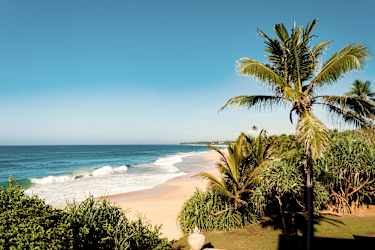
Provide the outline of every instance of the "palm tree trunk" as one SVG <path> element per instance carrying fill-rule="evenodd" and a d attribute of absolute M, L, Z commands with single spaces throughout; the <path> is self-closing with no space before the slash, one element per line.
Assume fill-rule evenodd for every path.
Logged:
<path fill-rule="evenodd" d="M 305 213 L 307 217 L 306 220 L 306 227 L 304 233 L 304 237 L 306 241 L 306 250 L 311 250 L 312 248 L 312 243 L 314 235 L 314 223 L 313 225 L 314 218 L 314 214 L 313 193 L 313 161 L 310 155 L 308 153 L 305 168 Z"/>
<path fill-rule="evenodd" d="M 280 217 L 281 215 L 282 230 L 283 234 L 287 234 L 287 228 L 285 219 L 284 215 L 283 206 L 281 199 L 277 194 L 276 197 L 277 201 L 278 200 L 279 205 Z"/>

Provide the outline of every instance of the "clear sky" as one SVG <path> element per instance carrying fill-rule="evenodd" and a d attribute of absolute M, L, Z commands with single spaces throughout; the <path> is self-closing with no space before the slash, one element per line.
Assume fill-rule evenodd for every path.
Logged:
<path fill-rule="evenodd" d="M 273 24 L 283 22 L 290 27 L 294 22 L 305 25 L 310 19 L 319 18 L 319 24 L 316 32 L 320 39 L 335 41 L 326 55 L 351 42 L 362 42 L 368 46 L 373 55 L 375 50 L 375 2 L 371 0 L 346 1 L 338 0 L 291 1 L 209 0 L 116 0 L 107 1 L 99 0 L 66 0 L 62 1 L 40 0 L 0 1 L 0 144 L 117 144 L 140 143 L 173 143 L 183 141 L 215 139 L 232 139 L 241 131 L 247 131 L 252 124 L 275 133 L 291 132 L 293 127 L 288 120 L 288 113 L 284 110 L 271 113 L 233 109 L 218 113 L 217 111 L 227 98 L 235 95 L 267 93 L 265 89 L 253 80 L 239 76 L 235 69 L 235 61 L 244 55 L 264 61 L 263 42 L 257 35 L 257 27 L 271 33 Z M 375 62 L 371 58 L 363 71 L 349 75 L 333 88 L 325 89 L 332 94 L 347 91 L 351 80 L 358 78 L 375 81 Z M 327 120 L 327 114 L 321 117 Z"/>

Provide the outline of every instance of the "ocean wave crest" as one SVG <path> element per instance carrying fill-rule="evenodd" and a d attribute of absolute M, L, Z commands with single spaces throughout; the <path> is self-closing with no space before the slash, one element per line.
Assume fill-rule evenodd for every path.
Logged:
<path fill-rule="evenodd" d="M 115 167 L 109 166 L 104 166 L 94 170 L 90 172 L 83 172 L 75 174 L 70 175 L 54 176 L 49 176 L 38 178 L 31 178 L 30 180 L 32 184 L 37 184 L 41 185 L 57 183 L 62 183 L 76 180 L 84 178 L 109 176 L 115 174 L 122 174 L 127 172 L 128 170 L 128 166 L 124 165 L 122 166 Z"/>

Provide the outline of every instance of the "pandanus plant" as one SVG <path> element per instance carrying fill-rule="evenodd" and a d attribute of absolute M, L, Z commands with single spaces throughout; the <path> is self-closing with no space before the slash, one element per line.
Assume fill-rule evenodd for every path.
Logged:
<path fill-rule="evenodd" d="M 369 53 L 367 48 L 361 44 L 349 44 L 334 54 L 325 62 L 321 63 L 323 51 L 329 46 L 330 41 L 324 41 L 311 45 L 314 37 L 313 32 L 317 22 L 313 20 L 304 27 L 294 26 L 289 33 L 284 24 L 275 24 L 274 29 L 276 36 L 272 38 L 260 30 L 259 34 L 264 40 L 266 46 L 265 50 L 268 62 L 263 63 L 251 58 L 241 58 L 238 62 L 238 70 L 242 75 L 254 77 L 270 88 L 272 95 L 246 95 L 230 98 L 221 109 L 231 106 L 244 106 L 248 108 L 258 107 L 262 108 L 276 106 L 282 104 L 289 105 L 290 109 L 289 118 L 292 123 L 295 116 L 297 117 L 296 132 L 297 140 L 304 146 L 305 154 L 305 165 L 304 169 L 305 191 L 306 228 L 305 232 L 306 242 L 306 249 L 310 249 L 313 237 L 313 164 L 315 160 L 319 159 L 329 144 L 328 128 L 314 115 L 313 106 L 321 106 L 325 108 L 331 113 L 356 126 L 371 126 L 372 122 L 360 108 L 367 105 L 366 100 L 345 95 L 316 95 L 321 88 L 335 83 L 345 74 L 351 71 L 361 69 Z"/>

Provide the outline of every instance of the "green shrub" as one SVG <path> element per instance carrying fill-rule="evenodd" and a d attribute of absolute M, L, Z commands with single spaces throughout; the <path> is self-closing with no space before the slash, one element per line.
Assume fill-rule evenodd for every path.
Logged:
<path fill-rule="evenodd" d="M 91 197 L 82 202 L 70 205 L 64 210 L 55 209 L 48 205 L 41 199 L 35 196 L 27 196 L 20 186 L 15 185 L 14 181 L 11 181 L 7 188 L 0 188 L 0 249 L 87 249 L 148 250 L 154 249 L 157 250 L 171 249 L 171 245 L 167 240 L 160 237 L 160 228 L 152 226 L 139 218 L 135 220 L 129 220 L 120 209 L 112 205 L 107 201 L 96 201 Z"/>
<path fill-rule="evenodd" d="M 303 229 L 305 220 L 303 215 L 304 209 L 304 187 L 302 174 L 298 166 L 291 161 L 283 161 L 277 162 L 270 167 L 264 170 L 262 174 L 262 182 L 259 183 L 258 190 L 258 201 L 254 201 L 262 215 L 267 216 L 262 219 L 264 224 L 282 229 L 283 233 L 294 234 Z M 314 194 L 314 201 L 315 211 L 318 212 L 326 203 L 328 199 L 328 193 L 325 189 L 319 182 L 315 181 Z"/>
<path fill-rule="evenodd" d="M 350 135 L 344 136 L 336 135 L 329 149 L 324 155 L 322 159 L 318 161 L 316 171 L 317 177 L 324 185 L 328 189 L 330 194 L 329 207 L 333 211 L 341 213 L 351 213 L 352 209 L 369 204 L 375 200 L 375 150 L 373 145 L 365 141 L 354 138 Z"/>
<path fill-rule="evenodd" d="M 230 204 L 227 198 L 220 194 L 215 192 L 202 192 L 197 190 L 190 199 L 189 199 L 184 203 L 183 208 L 178 217 L 178 220 L 181 228 L 184 233 L 191 232 L 196 227 L 201 230 L 205 231 L 222 230 L 226 230 L 241 227 L 251 221 L 255 221 L 256 217 L 251 211 L 251 209 L 243 208 L 241 210 L 235 209 L 233 204 Z"/>
<path fill-rule="evenodd" d="M 93 198 L 89 198 L 80 203 L 68 206 L 66 210 L 67 215 L 66 220 L 70 225 L 73 232 L 74 240 L 74 249 L 142 249 L 171 249 L 168 241 L 160 238 L 160 227 L 153 227 L 139 218 L 135 220 L 129 220 L 122 211 L 121 209 L 114 206 L 107 201 L 97 201 Z"/>
<path fill-rule="evenodd" d="M 72 232 L 69 227 L 64 218 L 64 212 L 61 210 L 54 209 L 48 205 L 42 200 L 35 196 L 27 196 L 21 187 L 16 185 L 11 179 L 7 188 L 0 188 L 0 249 L 70 249 L 72 245 Z"/>

